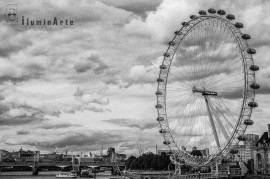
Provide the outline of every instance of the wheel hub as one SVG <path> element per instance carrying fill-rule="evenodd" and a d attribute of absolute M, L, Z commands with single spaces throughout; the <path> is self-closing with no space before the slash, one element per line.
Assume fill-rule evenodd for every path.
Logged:
<path fill-rule="evenodd" d="M 193 94 L 194 93 L 199 92 L 197 93 L 202 93 L 202 95 L 210 95 L 217 96 L 217 92 L 207 90 L 204 88 L 197 88 L 195 85 L 192 89 Z"/>

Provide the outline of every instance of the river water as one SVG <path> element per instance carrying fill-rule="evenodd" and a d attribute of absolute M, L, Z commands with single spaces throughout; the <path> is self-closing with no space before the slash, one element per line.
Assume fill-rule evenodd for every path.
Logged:
<path fill-rule="evenodd" d="M 56 179 L 56 174 L 60 173 L 59 171 L 40 171 L 38 176 L 32 176 L 32 172 L 28 171 L 26 172 L 1 172 L 0 175 L 0 179 Z M 108 179 L 113 177 L 112 175 L 111 177 L 111 172 L 103 172 L 101 173 L 97 173 L 96 178 L 99 179 Z M 61 173 L 62 173 L 66 173 L 64 172 L 62 172 Z M 76 177 L 79 178 L 81 177 Z"/>

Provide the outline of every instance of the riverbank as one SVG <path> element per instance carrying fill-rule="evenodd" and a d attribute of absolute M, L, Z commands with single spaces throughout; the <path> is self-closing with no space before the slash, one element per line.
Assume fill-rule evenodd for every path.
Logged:
<path fill-rule="evenodd" d="M 1 172 L 0 174 L 0 178 L 7 179 L 34 179 L 32 178 L 39 179 L 50 179 L 55 178 L 56 174 L 60 173 L 62 171 L 40 171 L 38 175 L 39 176 L 34 176 L 33 177 L 32 172 L 26 171 L 22 172 Z M 97 173 L 96 178 L 99 179 L 110 179 L 112 177 L 110 172 L 103 172 L 101 173 Z M 64 171 L 63 173 L 65 173 Z M 78 178 L 80 178 L 79 176 Z"/>

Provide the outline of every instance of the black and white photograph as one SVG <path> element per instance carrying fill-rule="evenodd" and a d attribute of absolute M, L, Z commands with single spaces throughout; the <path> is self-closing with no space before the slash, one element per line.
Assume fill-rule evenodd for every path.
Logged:
<path fill-rule="evenodd" d="M 0 179 L 43 179 L 66 178 L 121 179 L 208 179 L 212 178 L 251 179 L 270 179 L 270 1 L 266 0 L 0 0 Z"/>

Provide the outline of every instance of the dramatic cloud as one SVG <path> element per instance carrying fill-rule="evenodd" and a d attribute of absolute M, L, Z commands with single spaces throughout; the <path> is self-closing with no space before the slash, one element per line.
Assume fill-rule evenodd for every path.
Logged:
<path fill-rule="evenodd" d="M 28 131 L 17 131 L 17 135 L 30 135 L 30 132 Z"/>
<path fill-rule="evenodd" d="M 128 119 L 110 119 L 106 120 L 103 120 L 106 122 L 121 126 L 128 127 L 132 127 L 130 128 L 134 127 L 137 128 L 141 130 L 150 129 L 157 127 L 157 123 L 153 120 L 144 120 Z"/>
<path fill-rule="evenodd" d="M 116 142 L 118 143 L 128 140 L 123 138 L 125 137 L 123 136 L 121 131 L 113 131 L 109 133 L 107 132 L 95 131 L 97 132 L 91 132 L 91 134 L 87 134 L 80 132 L 72 132 L 68 134 L 62 135 L 55 139 L 45 140 L 40 141 L 34 140 L 28 141 L 30 140 L 26 140 L 19 142 L 14 143 L 8 142 L 6 143 L 9 145 L 23 145 L 34 146 L 39 147 L 44 149 L 53 148 L 56 146 L 60 148 L 62 148 L 68 146 L 73 147 L 71 146 L 77 147 L 89 146 L 87 147 L 95 146 L 101 144 L 112 145 Z"/>
<path fill-rule="evenodd" d="M 42 122 L 46 120 L 46 119 L 38 117 L 39 116 L 33 115 L 29 116 L 25 115 L 21 115 L 23 116 L 9 117 L 1 116 L 0 119 L 0 125 L 3 126 L 18 126 L 22 125 L 37 124 Z"/>
<path fill-rule="evenodd" d="M 77 124 L 64 123 L 52 124 L 48 123 L 46 124 L 42 124 L 35 127 L 37 128 L 49 130 L 47 129 L 59 129 L 73 127 L 81 127 L 81 125 Z"/>
<path fill-rule="evenodd" d="M 124 0 L 100 0 L 86 1 L 82 0 L 36 1 L 27 0 L 18 2 L 19 21 L 22 16 L 33 20 L 40 19 L 50 20 L 55 17 L 74 21 L 74 26 L 12 26 L 2 20 L 0 24 L 0 36 L 2 43 L 0 47 L 0 142 L 2 147 L 12 151 L 23 145 L 30 150 L 34 147 L 41 150 L 52 151 L 56 146 L 62 149 L 69 145 L 75 150 L 100 150 L 102 145 L 116 147 L 119 151 L 131 154 L 136 153 L 136 141 L 140 142 L 145 150 L 154 151 L 156 143 L 161 146 L 163 139 L 158 137 L 155 103 L 156 82 L 163 57 L 162 54 L 166 51 L 168 42 L 174 37 L 174 31 L 182 27 L 181 22 L 190 20 L 189 15 L 194 14 L 198 15 L 198 11 L 202 9 L 206 10 L 211 7 L 224 10 L 235 15 L 237 20 L 245 25 L 242 33 L 249 33 L 252 38 L 248 41 L 251 47 L 256 48 L 257 54 L 253 55 L 255 64 L 260 66 L 260 70 L 256 74 L 256 82 L 262 86 L 257 92 L 256 100 L 260 106 L 254 110 L 252 118 L 257 119 L 251 131 L 257 133 L 262 130 L 269 119 L 269 114 L 270 72 L 269 50 L 270 44 L 270 5 L 268 1 L 245 0 L 235 1 L 227 0 L 223 1 L 211 0 L 206 1 L 192 0 L 165 0 L 161 1 L 151 0 L 147 1 L 141 0 L 128 1 Z M 221 91 L 228 100 L 234 100 L 240 96 L 238 91 L 225 94 L 226 90 Z M 210 80 L 216 75 L 225 76 L 229 72 L 225 67 L 223 73 L 216 72 L 208 75 Z M 186 63 L 173 64 L 180 68 L 192 65 L 187 60 Z M 229 58 L 212 58 L 204 59 L 210 62 L 228 59 Z M 185 48 L 197 48 L 187 43 Z M 181 49 L 178 54 L 185 53 L 185 49 Z M 205 42 L 200 50 L 204 50 L 206 46 Z M 198 143 L 198 137 L 191 140 Z M 29 129 L 25 130 L 28 125 Z"/>
<path fill-rule="evenodd" d="M 130 11 L 136 14 L 144 17 L 146 16 L 148 11 L 154 11 L 156 8 L 162 1 L 150 0 L 147 1 L 143 0 L 135 0 L 131 1 L 119 0 L 115 1 L 107 0 L 101 0 L 103 3 L 114 6 L 119 8 L 124 9 L 128 11 Z"/>
<path fill-rule="evenodd" d="M 91 69 L 93 69 L 93 70 L 96 74 L 100 74 L 104 72 L 105 70 L 109 68 L 109 67 L 96 56 L 92 55 L 93 56 L 86 58 L 88 59 L 81 59 L 77 64 L 76 63 L 74 67 L 76 71 L 76 72 L 81 73 L 85 72 Z"/>

